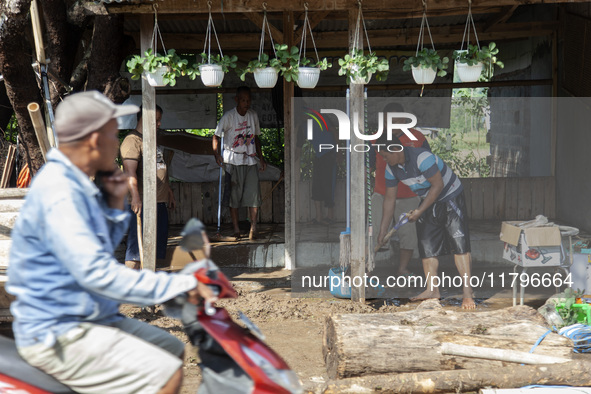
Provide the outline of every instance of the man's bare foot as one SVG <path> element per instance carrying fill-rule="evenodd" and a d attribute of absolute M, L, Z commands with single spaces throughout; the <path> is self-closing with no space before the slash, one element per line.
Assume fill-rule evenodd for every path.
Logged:
<path fill-rule="evenodd" d="M 408 276 L 412 275 L 412 272 L 407 270 L 397 271 L 397 276 Z"/>
<path fill-rule="evenodd" d="M 463 298 L 462 307 L 462 309 L 475 309 L 476 307 L 475 303 L 473 298 Z"/>
<path fill-rule="evenodd" d="M 440 300 L 440 294 L 438 289 L 433 289 L 435 290 L 426 290 L 420 294 L 410 299 L 410 301 L 414 302 L 415 301 L 422 301 L 430 299 Z"/>

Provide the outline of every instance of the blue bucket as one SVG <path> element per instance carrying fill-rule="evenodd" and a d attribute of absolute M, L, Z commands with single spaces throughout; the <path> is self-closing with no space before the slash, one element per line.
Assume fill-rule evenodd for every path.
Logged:
<path fill-rule="evenodd" d="M 351 290 L 350 283 L 342 283 L 341 278 L 341 275 L 346 271 L 342 268 L 338 267 L 339 268 L 332 268 L 329 270 L 330 288 L 330 292 L 334 297 L 341 298 L 346 298 L 351 299 Z M 340 286 L 333 286 L 333 277 L 338 277 L 339 279 Z M 335 284 L 338 281 L 334 280 Z"/>

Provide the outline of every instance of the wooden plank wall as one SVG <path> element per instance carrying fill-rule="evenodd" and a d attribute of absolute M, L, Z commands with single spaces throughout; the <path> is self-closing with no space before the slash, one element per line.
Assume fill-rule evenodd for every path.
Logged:
<path fill-rule="evenodd" d="M 184 224 L 192 217 L 198 218 L 208 225 L 217 224 L 218 206 L 218 182 L 195 183 L 173 182 L 171 185 L 176 202 L 176 206 L 174 210 L 169 208 L 169 221 L 171 225 Z M 260 182 L 261 187 L 262 205 L 259 214 L 259 221 L 262 223 L 284 223 L 284 190 L 283 181 L 270 193 L 277 182 L 271 181 Z M 231 223 L 231 217 L 228 209 L 222 209 L 222 223 Z M 247 216 L 246 208 L 242 208 L 239 215 L 240 220 L 245 220 Z"/>
<path fill-rule="evenodd" d="M 550 218 L 555 218 L 555 184 L 554 177 L 516 177 L 514 178 L 466 178 L 462 179 L 469 218 L 476 220 L 522 220 L 535 218 L 536 215 L 541 214 Z M 218 183 L 176 183 L 171 184 L 177 203 L 176 209 L 169 211 L 171 224 L 184 224 L 191 217 L 198 217 L 206 224 L 217 224 Z M 259 220 L 263 223 L 284 223 L 284 187 L 282 182 L 270 193 L 276 182 L 266 181 L 261 183 L 261 193 L 263 201 L 260 211 Z M 312 220 L 315 216 L 314 204 L 311 198 L 311 182 L 303 181 L 298 183 L 297 210 L 296 222 L 303 223 Z M 345 221 L 345 182 L 339 178 L 336 185 L 334 214 L 337 221 Z M 223 211 L 222 223 L 231 223 L 229 212 Z M 246 209 L 241 209 L 240 220 L 246 219 Z"/>
<path fill-rule="evenodd" d="M 511 178 L 466 178 L 462 179 L 469 217 L 473 219 L 518 220 L 531 219 L 541 214 L 549 218 L 555 218 L 555 177 L 513 177 Z"/>

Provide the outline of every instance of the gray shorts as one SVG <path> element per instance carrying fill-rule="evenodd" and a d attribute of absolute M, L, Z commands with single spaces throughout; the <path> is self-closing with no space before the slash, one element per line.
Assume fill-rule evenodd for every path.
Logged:
<path fill-rule="evenodd" d="M 42 343 L 27 347 L 18 348 L 19 353 L 27 362 L 54 377 L 77 392 L 98 394 L 157 393 L 182 365 L 181 356 L 184 350 L 184 344 L 173 336 L 156 327 L 140 321 L 126 318 L 110 326 L 106 326 L 89 323 L 83 323 L 59 337 L 54 345 L 50 347 Z"/>
<path fill-rule="evenodd" d="M 258 165 L 240 165 L 238 166 L 226 164 L 226 171 L 231 174 L 231 187 L 230 208 L 250 207 L 259 207 L 261 204 L 261 195 L 260 190 Z"/>
<path fill-rule="evenodd" d="M 393 238 L 396 237 L 399 239 L 399 245 L 400 249 L 405 249 L 412 250 L 416 249 L 418 243 L 415 223 L 409 222 L 398 229 Z M 377 235 L 379 231 L 382 215 L 382 209 L 384 200 L 384 196 L 378 193 L 374 193 L 372 197 L 372 224 L 376 235 L 373 238 L 375 244 L 377 241 Z M 406 213 L 417 208 L 420 203 L 420 198 L 417 196 L 408 198 L 397 199 L 393 221 L 397 221 L 399 217 L 402 213 Z M 390 228 L 396 223 L 390 223 L 388 228 Z"/>

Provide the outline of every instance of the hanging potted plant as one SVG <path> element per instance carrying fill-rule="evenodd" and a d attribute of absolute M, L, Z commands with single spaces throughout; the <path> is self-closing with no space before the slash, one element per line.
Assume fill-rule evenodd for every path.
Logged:
<path fill-rule="evenodd" d="M 290 49 L 287 45 L 276 45 L 276 55 L 282 64 L 282 68 L 281 75 L 288 81 L 295 81 L 300 88 L 310 89 L 315 87 L 318 83 L 320 72 L 332 66 L 332 64 L 328 62 L 326 58 L 321 59 L 319 58 L 308 17 L 308 8 L 305 4 L 305 14 L 301 40 L 299 48 L 293 45 Z M 306 57 L 306 50 L 307 32 L 309 32 L 310 36 L 316 56 L 316 61 L 314 64 L 312 60 Z"/>
<path fill-rule="evenodd" d="M 253 73 L 256 83 L 259 88 L 273 88 L 277 82 L 278 74 L 282 69 L 282 64 L 278 58 L 269 59 L 269 54 L 261 53 L 258 58 L 250 61 L 244 69 L 239 70 L 239 75 L 241 80 L 245 82 L 246 74 Z"/>
<path fill-rule="evenodd" d="M 188 61 L 177 55 L 175 50 L 171 49 L 167 51 L 164 45 L 158 24 L 156 8 L 155 9 L 155 20 L 151 43 L 151 47 L 146 50 L 143 56 L 138 55 L 134 55 L 126 64 L 128 70 L 132 75 L 132 80 L 139 80 L 143 74 L 151 86 L 158 87 L 169 85 L 173 87 L 176 83 L 176 77 L 181 76 L 186 74 Z M 159 37 L 165 54 L 160 56 L 157 52 L 157 41 Z"/>
<path fill-rule="evenodd" d="M 382 81 L 386 79 L 389 69 L 389 64 L 387 59 L 379 59 L 374 51 L 367 54 L 364 54 L 362 49 L 358 49 L 355 51 L 346 55 L 338 60 L 340 68 L 338 75 L 345 75 L 348 81 L 355 84 L 368 84 L 373 74 L 375 74 L 378 81 Z"/>
<path fill-rule="evenodd" d="M 244 81 L 247 73 L 253 73 L 256 83 L 259 88 L 273 88 L 277 82 L 278 74 L 282 69 L 282 65 L 280 61 L 277 57 L 276 49 L 274 44 L 270 27 L 267 20 L 266 12 L 266 8 L 265 6 L 258 58 L 250 61 L 247 65 L 245 69 L 240 70 L 239 75 L 241 80 Z M 269 36 L 275 56 L 272 60 L 264 51 L 265 27 L 267 27 Z"/>
<path fill-rule="evenodd" d="M 464 50 L 458 50 L 454 51 L 453 57 L 455 61 L 455 67 L 458 73 L 458 76 L 462 82 L 474 82 L 478 81 L 484 69 L 492 70 L 493 65 L 503 68 L 504 64 L 495 57 L 498 54 L 499 50 L 494 42 L 492 42 L 487 46 L 479 47 L 479 45 L 468 45 L 468 49 Z"/>
<path fill-rule="evenodd" d="M 436 76 L 444 76 L 448 73 L 444 70 L 448 67 L 449 59 L 446 57 L 441 58 L 435 49 L 426 14 L 426 4 L 423 2 L 424 7 L 415 56 L 410 57 L 404 61 L 403 71 L 408 71 L 412 70 L 413 77 L 416 83 L 422 85 L 429 84 L 433 83 Z M 428 33 L 432 49 L 426 48 L 424 46 L 425 30 Z M 422 97 L 422 89 L 421 94 Z"/>
<path fill-rule="evenodd" d="M 204 85 L 210 87 L 215 87 L 220 86 L 224 78 L 225 73 L 236 67 L 237 57 L 236 55 L 230 56 L 226 55 L 201 53 L 202 62 L 198 65 L 194 65 L 197 74 L 201 76 L 201 79 Z"/>
<path fill-rule="evenodd" d="M 132 75 L 132 80 L 139 80 L 143 74 L 151 86 L 158 87 L 169 85 L 174 87 L 176 83 L 176 77 L 186 75 L 189 71 L 187 66 L 188 60 L 181 58 L 174 49 L 169 49 L 165 56 L 153 52 L 152 48 L 148 48 L 143 56 L 135 55 L 128 61 L 126 65 L 128 70 Z"/>
<path fill-rule="evenodd" d="M 201 77 L 203 84 L 208 87 L 216 87 L 221 85 L 225 74 L 231 68 L 235 68 L 236 66 L 237 56 L 224 56 L 219 42 L 213 21 L 211 11 L 211 2 L 208 2 L 209 12 L 209 16 L 204 45 L 204 49 L 200 56 L 201 56 L 202 60 L 201 64 L 194 66 L 197 72 Z M 219 54 L 211 55 L 211 43 L 212 33 L 218 46 Z"/>
<path fill-rule="evenodd" d="M 474 82 L 478 81 L 485 66 L 486 66 L 492 76 L 492 68 L 495 63 L 501 68 L 505 67 L 503 63 L 497 60 L 496 55 L 500 52 L 493 41 L 487 46 L 480 47 L 480 46 L 471 10 L 471 2 L 469 2 L 469 9 L 462 40 L 461 49 L 454 51 L 453 58 L 455 61 L 455 67 L 458 73 L 458 76 L 462 82 Z M 470 33 L 473 29 L 476 45 L 470 45 Z M 466 41 L 466 49 L 463 48 Z"/>
<path fill-rule="evenodd" d="M 306 57 L 301 53 L 299 47 L 293 46 L 290 48 L 286 45 L 276 44 L 276 54 L 281 66 L 281 75 L 289 82 L 296 82 L 300 88 L 314 88 L 319 80 L 320 71 L 323 71 L 332 66 L 326 58 L 319 59 L 317 56 L 317 62 L 313 63 L 311 59 Z"/>
<path fill-rule="evenodd" d="M 354 36 L 355 38 L 350 52 L 338 60 L 340 68 L 338 74 L 345 75 L 348 82 L 355 84 L 368 84 L 373 74 L 376 74 L 376 79 L 379 81 L 385 80 L 389 70 L 389 64 L 387 59 L 378 59 L 377 55 L 372 51 L 362 12 L 361 3 L 359 2 L 359 11 Z M 364 50 L 360 48 L 359 41 L 361 26 L 363 26 L 364 35 L 365 35 L 368 47 L 368 53 L 364 54 Z"/>
<path fill-rule="evenodd" d="M 433 82 L 436 76 L 444 77 L 447 73 L 446 71 L 449 61 L 450 60 L 446 57 L 441 58 L 439 54 L 434 49 L 424 48 L 416 52 L 415 56 L 412 56 L 405 60 L 403 68 L 404 71 L 411 71 L 414 79 L 416 83 L 421 85 L 434 83 Z"/>

